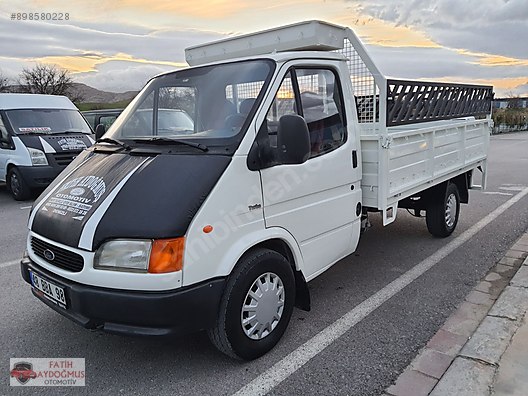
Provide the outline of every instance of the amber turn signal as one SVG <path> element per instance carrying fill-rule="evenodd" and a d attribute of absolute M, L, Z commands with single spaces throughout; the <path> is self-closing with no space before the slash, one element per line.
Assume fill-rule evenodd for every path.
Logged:
<path fill-rule="evenodd" d="M 183 269 L 183 258 L 185 238 L 181 237 L 182 238 L 170 239 L 161 239 L 153 241 L 150 257 L 148 272 L 151 273 L 165 273 L 179 271 Z"/>

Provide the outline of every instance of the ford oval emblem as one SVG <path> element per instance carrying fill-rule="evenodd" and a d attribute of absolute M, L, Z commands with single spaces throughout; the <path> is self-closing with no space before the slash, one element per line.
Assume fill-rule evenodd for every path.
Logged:
<path fill-rule="evenodd" d="M 49 261 L 53 261 L 55 258 L 55 254 L 49 249 L 45 249 L 43 253 L 44 257 Z"/>

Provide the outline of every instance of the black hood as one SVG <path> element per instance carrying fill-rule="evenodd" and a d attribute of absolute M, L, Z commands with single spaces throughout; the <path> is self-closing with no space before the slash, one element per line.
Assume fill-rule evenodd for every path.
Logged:
<path fill-rule="evenodd" d="M 105 154 L 91 152 L 77 162 L 82 164 L 68 174 L 67 169 L 62 175 L 62 179 L 53 183 L 46 191 L 52 193 L 47 198 L 45 192 L 35 204 L 35 213 L 30 229 L 36 233 L 50 239 L 69 246 L 94 250 L 105 240 L 117 238 L 171 238 L 183 236 L 194 216 L 230 162 L 230 157 L 215 155 L 160 155 L 153 157 L 134 156 L 119 153 Z"/>
<path fill-rule="evenodd" d="M 91 146 L 92 142 L 86 134 L 80 133 L 76 134 L 69 134 L 63 135 L 59 134 L 45 135 L 28 135 L 21 134 L 16 136 L 28 147 L 38 149 L 47 153 L 58 152 L 56 153 L 67 152 L 79 152 Z"/>

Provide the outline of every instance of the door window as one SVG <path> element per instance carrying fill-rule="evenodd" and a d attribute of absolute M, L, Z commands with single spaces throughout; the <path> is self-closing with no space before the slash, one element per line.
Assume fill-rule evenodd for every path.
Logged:
<path fill-rule="evenodd" d="M 315 157 L 332 151 L 343 144 L 346 140 L 346 130 L 340 90 L 334 72 L 330 70 L 312 69 L 298 69 L 296 72 L 299 89 L 302 108 L 302 113 L 307 123 L 310 132 L 311 148 L 311 157 Z"/>
<path fill-rule="evenodd" d="M 3 122 L 1 116 L 0 119 L 0 148 L 11 148 L 11 141 L 6 128 Z"/>
<path fill-rule="evenodd" d="M 307 123 L 310 134 L 311 146 L 310 159 L 332 151 L 345 143 L 346 139 L 346 123 L 341 90 L 334 71 L 327 69 L 317 69 L 307 68 L 305 69 L 292 69 L 286 75 L 274 99 L 259 133 L 261 139 L 265 145 L 266 157 L 275 152 L 277 147 L 277 132 L 280 118 L 284 115 L 291 114 L 297 114 L 303 116 Z M 276 159 L 266 161 L 265 167 L 276 165 Z"/>

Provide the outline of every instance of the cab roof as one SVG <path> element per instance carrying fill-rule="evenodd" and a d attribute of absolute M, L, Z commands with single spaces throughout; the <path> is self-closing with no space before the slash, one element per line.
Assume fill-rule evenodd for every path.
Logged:
<path fill-rule="evenodd" d="M 52 95 L 36 94 L 5 93 L 4 93 L 0 93 L 0 110 L 25 109 L 39 108 L 40 109 L 68 109 L 77 110 L 76 106 L 65 96 Z"/>
<path fill-rule="evenodd" d="M 281 52 L 262 55 L 258 55 L 236 58 L 232 58 L 223 60 L 219 60 L 186 68 L 164 72 L 154 76 L 153 78 L 169 75 L 178 71 L 188 69 L 192 69 L 207 66 L 219 65 L 254 60 L 270 60 L 280 64 L 292 60 L 298 60 L 302 59 L 311 60 L 319 60 L 344 61 L 348 60 L 342 53 L 323 51 L 289 51 L 287 52 Z"/>

